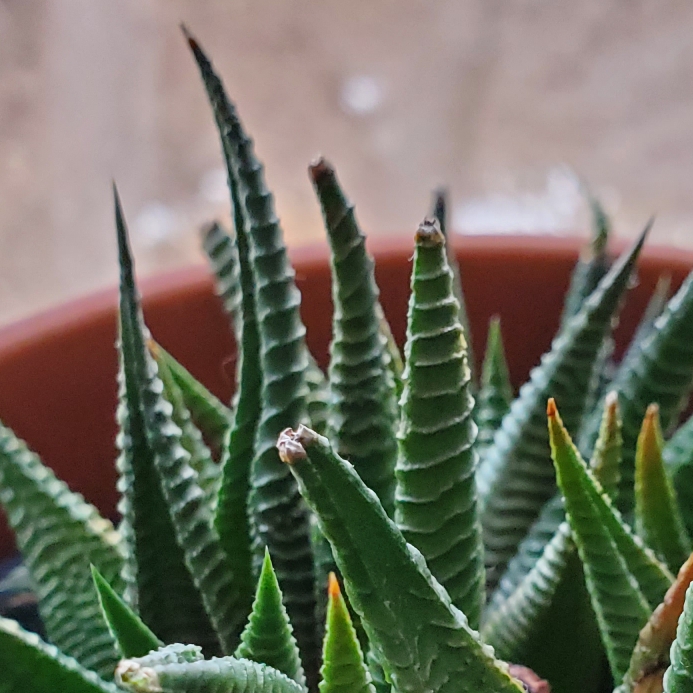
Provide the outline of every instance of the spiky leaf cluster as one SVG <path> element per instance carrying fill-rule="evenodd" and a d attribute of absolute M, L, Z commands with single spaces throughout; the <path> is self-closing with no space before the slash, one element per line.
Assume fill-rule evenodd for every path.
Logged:
<path fill-rule="evenodd" d="M 492 318 L 480 382 L 475 379 L 462 281 L 446 232 L 445 197 L 438 193 L 434 213 L 415 233 L 406 343 L 400 352 L 380 305 L 374 267 L 353 209 L 331 166 L 321 158 L 309 171 L 324 218 L 332 257 L 333 338 L 326 372 L 307 350 L 298 291 L 262 166 L 232 102 L 198 42 L 186 33 L 212 107 L 228 177 L 234 229 L 227 233 L 217 222 L 205 227 L 203 242 L 237 341 L 236 395 L 227 407 L 150 337 L 142 311 L 124 215 L 116 195 L 116 224 L 120 266 L 118 456 L 121 521 L 117 529 L 63 483 L 8 429 L 0 424 L 0 497 L 37 596 L 47 641 L 0 617 L 0 693 L 164 693 L 519 693 L 552 689 L 557 693 L 693 692 L 693 559 L 689 558 L 693 526 L 693 418 L 667 444 L 662 432 L 674 429 L 693 380 L 693 274 L 667 303 L 668 282 L 660 282 L 625 358 L 615 363 L 612 333 L 650 225 L 633 246 L 613 262 L 608 252 L 609 221 L 593 197 L 594 238 L 573 273 L 558 334 L 514 401 L 498 320 Z"/>

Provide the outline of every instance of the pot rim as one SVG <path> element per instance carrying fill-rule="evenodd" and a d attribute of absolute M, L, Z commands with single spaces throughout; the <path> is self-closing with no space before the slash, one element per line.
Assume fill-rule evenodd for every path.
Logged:
<path fill-rule="evenodd" d="M 7 355 L 24 348 L 26 344 L 49 340 L 54 333 L 77 330 L 82 326 L 112 312 L 118 303 L 118 286 L 110 286 L 52 306 L 0 327 L 0 354 Z M 568 260 L 577 256 L 586 242 L 585 237 L 576 235 L 563 236 L 514 234 L 510 235 L 470 235 L 456 234 L 450 237 L 459 254 L 472 256 L 479 255 L 494 256 L 498 260 L 519 254 L 550 259 L 555 261 Z M 140 279 L 141 292 L 148 307 L 178 294 L 186 293 L 192 286 L 203 290 L 212 284 L 212 276 L 207 264 L 198 263 L 159 273 Z M 648 245 L 643 252 L 642 262 L 676 267 L 686 270 L 693 266 L 693 251 L 662 245 Z M 310 272 L 313 267 L 329 262 L 329 250 L 326 243 L 317 242 L 289 249 L 289 254 L 297 275 Z M 377 263 L 378 258 L 387 257 L 408 259 L 414 250 L 411 238 L 402 234 L 368 240 L 368 246 Z M 617 239 L 614 245 L 618 251 L 628 243 L 623 239 Z"/>

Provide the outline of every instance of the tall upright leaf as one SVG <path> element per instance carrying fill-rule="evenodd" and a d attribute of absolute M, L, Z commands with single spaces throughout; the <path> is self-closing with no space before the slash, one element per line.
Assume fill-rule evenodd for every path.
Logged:
<path fill-rule="evenodd" d="M 513 392 L 504 350 L 500 318 L 494 315 L 489 324 L 488 334 L 479 390 L 475 403 L 474 416 L 479 429 L 476 445 L 479 458 L 483 459 L 486 450 L 492 445 L 494 437 L 510 407 L 513 397 Z M 488 491 L 484 490 L 483 495 Z"/>
<path fill-rule="evenodd" d="M 116 222 L 121 273 L 121 333 L 123 368 L 125 372 L 128 407 L 138 419 L 143 448 L 143 459 L 135 462 L 140 465 L 149 464 L 150 469 L 145 471 L 147 481 L 160 488 L 162 505 L 170 523 L 167 528 L 163 519 L 159 520 L 161 529 L 155 536 L 134 535 L 138 559 L 141 554 L 152 554 L 148 560 L 157 580 L 142 588 L 157 592 L 148 596 L 149 603 L 158 601 L 179 611 L 188 608 L 187 600 L 167 602 L 172 596 L 162 594 L 162 584 L 174 590 L 181 589 L 171 581 L 180 579 L 189 591 L 189 583 L 184 575 L 187 570 L 222 647 L 227 652 L 234 648 L 247 607 L 239 593 L 230 564 L 213 525 L 213 510 L 208 497 L 200 486 L 198 475 L 190 463 L 190 456 L 183 446 L 181 429 L 174 423 L 172 405 L 161 395 L 164 389 L 157 367 L 146 346 L 148 335 L 142 316 L 124 217 L 116 194 Z M 170 556 L 163 559 L 157 555 L 161 548 L 156 543 L 162 531 L 172 530 L 174 542 L 169 536 L 161 538 L 170 546 L 173 542 L 182 556 L 184 565 L 169 566 Z M 175 569 L 176 575 L 161 575 L 162 567 Z M 166 640 L 168 632 L 162 629 L 156 631 Z M 156 628 L 153 622 L 145 617 L 145 622 Z M 158 614 L 162 606 L 156 606 Z M 141 580 L 152 578 L 148 575 Z"/>
<path fill-rule="evenodd" d="M 589 496 L 585 491 L 589 474 L 560 419 L 554 402 L 551 398 L 547 409 L 552 451 L 558 482 L 566 502 L 566 511 L 584 568 L 588 588 L 614 680 L 620 681 L 628 670 L 631 655 L 641 629 L 647 621 L 652 610 L 619 550 L 607 527 L 602 523 Z"/>
<path fill-rule="evenodd" d="M 472 419 L 473 402 L 466 341 L 459 319 L 459 307 L 452 288 L 453 276 L 447 261 L 445 242 L 437 220 L 427 218 L 417 230 L 407 327 L 405 387 L 401 402 L 402 414 L 399 433 L 400 454 L 397 462 L 396 523 L 405 538 L 422 553 L 432 573 L 446 589 L 453 603 L 465 613 L 472 628 L 478 628 L 485 597 L 483 550 L 477 507 L 476 485 L 474 476 L 477 458 L 474 449 L 476 427 Z"/>
<path fill-rule="evenodd" d="M 77 494 L 70 491 L 12 431 L 0 424 L 0 502 L 14 531 L 18 547 L 31 574 L 39 600 L 39 609 L 48 637 L 68 656 L 74 657 L 83 666 L 111 679 L 117 656 L 114 642 L 101 616 L 98 600 L 91 583 L 90 564 L 96 565 L 121 590 L 123 585 L 119 578 L 124 553 L 121 539 L 109 521 L 100 517 L 97 510 Z"/>
<path fill-rule="evenodd" d="M 390 356 L 380 329 L 379 293 L 375 280 L 373 258 L 366 252 L 365 237 L 357 224 L 353 205 L 346 198 L 337 180 L 334 170 L 323 158 L 310 166 L 310 175 L 320 202 L 331 249 L 333 316 L 333 337 L 330 349 L 330 363 L 328 375 L 331 391 L 329 435 L 339 453 L 351 462 L 368 487 L 376 493 L 388 514 L 392 515 L 394 499 L 394 469 L 397 456 L 397 443 L 395 432 L 398 413 L 393 380 L 389 367 Z"/>
<path fill-rule="evenodd" d="M 270 550 L 285 602 L 302 653 L 307 675 L 317 671 L 317 662 L 309 660 L 316 651 L 315 600 L 309 514 L 299 494 L 295 480 L 278 458 L 275 446 L 277 437 L 284 428 L 298 425 L 306 416 L 306 388 L 305 373 L 308 362 L 304 328 L 299 313 L 300 299 L 274 208 L 273 199 L 265 184 L 263 168 L 255 155 L 252 140 L 248 137 L 211 64 L 196 41 L 188 35 L 188 41 L 199 68 L 218 124 L 227 165 L 238 185 L 238 196 L 244 212 L 253 277 L 260 344 L 260 360 L 263 377 L 260 414 L 255 445 L 255 456 L 251 467 L 249 504 L 255 541 L 255 557 L 258 567 L 266 546 Z"/>
<path fill-rule="evenodd" d="M 637 445 L 635 467 L 635 521 L 636 531 L 643 539 L 666 563 L 672 571 L 678 570 L 691 553 L 691 546 L 680 515 L 674 490 L 665 472 L 662 459 L 663 438 L 659 418 L 659 407 L 655 404 L 648 407 Z"/>
<path fill-rule="evenodd" d="M 666 432 L 679 415 L 682 401 L 693 383 L 693 272 L 688 277 L 656 322 L 650 338 L 644 340 L 635 347 L 637 351 L 618 370 L 611 387 L 618 391 L 622 411 L 624 444 L 623 453 L 622 476 L 618 499 L 618 508 L 629 517 L 634 510 L 634 480 L 636 443 L 647 406 L 653 402 L 659 405 L 662 427 Z M 593 414 L 585 422 L 579 437 L 579 448 L 586 456 L 590 453 L 597 435 L 598 422 Z"/>
<path fill-rule="evenodd" d="M 486 547 L 487 583 L 493 588 L 531 525 L 536 520 L 541 508 L 555 493 L 555 478 L 549 463 L 548 435 L 544 419 L 545 402 L 549 396 L 554 396 L 564 410 L 567 428 L 575 431 L 581 419 L 591 380 L 591 370 L 631 276 L 648 230 L 648 225 L 630 251 L 624 254 L 602 280 L 574 317 L 570 319 L 554 340 L 551 349 L 533 371 L 511 407 L 486 454 L 478 473 L 480 489 L 489 489 L 481 498 L 484 541 Z"/>
<path fill-rule="evenodd" d="M 299 481 L 302 493 L 318 517 L 323 532 L 330 542 L 351 604 L 359 616 L 379 659 L 397 690 L 403 692 L 456 690 L 463 693 L 491 690 L 497 693 L 520 693 L 523 689 L 482 643 L 477 633 L 470 628 L 464 615 L 452 604 L 448 595 L 431 574 L 419 552 L 409 544 L 389 518 L 374 494 L 368 489 L 350 465 L 333 452 L 328 440 L 301 426 L 297 432 L 285 430 L 278 442 L 280 455 Z"/>
<path fill-rule="evenodd" d="M 5 693 L 55 693 L 59 691 L 67 693 L 118 693 L 116 686 L 101 679 L 97 674 L 81 665 L 73 658 L 66 655 L 53 645 L 46 643 L 36 635 L 20 628 L 16 622 L 0 617 L 0 692 Z"/>
<path fill-rule="evenodd" d="M 249 599 L 253 599 L 255 578 L 253 565 L 250 517 L 248 502 L 251 464 L 255 454 L 255 442 L 261 410 L 262 370 L 256 300 L 256 289 L 251 261 L 246 219 L 236 174 L 227 153 L 225 157 L 236 233 L 234 240 L 220 227 L 209 228 L 203 242 L 216 276 L 217 286 L 231 320 L 236 339 L 237 355 L 235 407 L 233 420 L 222 445 L 222 474 L 215 523 L 222 545 L 234 568 L 240 591 Z M 216 118 L 221 129 L 220 116 Z"/>
<path fill-rule="evenodd" d="M 693 415 L 680 427 L 665 446 L 663 452 L 663 461 L 666 471 L 672 482 L 678 501 L 681 516 L 689 538 L 693 536 Z"/>
<path fill-rule="evenodd" d="M 464 293 L 460 268 L 453 244 L 449 242 L 448 213 L 448 191 L 444 188 L 438 188 L 434 193 L 432 216 L 438 220 L 441 231 L 445 237 L 449 263 L 453 276 L 453 291 L 459 305 L 459 318 L 468 346 L 468 358 L 470 370 L 472 377 L 472 386 L 475 387 L 477 381 L 476 376 L 476 364 L 472 344 L 472 337 Z"/>
<path fill-rule="evenodd" d="M 585 586 L 582 567 L 563 508 L 562 497 L 559 504 L 553 498 L 542 511 L 539 518 L 519 547 L 518 553 L 511 561 L 486 611 L 482 635 L 487 643 L 494 647 L 498 656 L 509 661 L 521 661 L 550 680 L 555 693 L 580 693 L 585 690 L 593 690 L 598 678 L 602 649 L 597 641 L 598 632 Z M 617 399 L 613 393 L 604 412 L 599 440 L 589 467 L 606 492 L 612 495 L 617 491 L 621 438 Z M 546 540 L 545 533 L 557 524 L 558 529 Z"/>

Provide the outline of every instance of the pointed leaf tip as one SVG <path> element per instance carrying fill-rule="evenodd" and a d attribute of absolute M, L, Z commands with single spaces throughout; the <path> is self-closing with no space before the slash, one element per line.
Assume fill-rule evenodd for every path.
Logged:
<path fill-rule="evenodd" d="M 445 238 L 440 228 L 440 224 L 437 218 L 431 217 L 426 217 L 417 230 L 415 238 L 417 245 L 432 247 L 433 246 L 443 245 L 445 242 Z"/>
<path fill-rule="evenodd" d="M 555 419 L 558 415 L 556 403 L 554 398 L 549 398 L 547 405 L 547 416 L 552 419 Z"/>
<path fill-rule="evenodd" d="M 341 595 L 341 591 L 340 587 L 339 582 L 334 572 L 330 572 L 328 579 L 328 594 L 331 599 L 337 599 Z"/>
<path fill-rule="evenodd" d="M 320 156 L 311 162 L 309 166 L 309 172 L 312 182 L 316 184 L 326 177 L 331 176 L 335 174 L 334 168 L 332 166 L 324 157 Z"/>

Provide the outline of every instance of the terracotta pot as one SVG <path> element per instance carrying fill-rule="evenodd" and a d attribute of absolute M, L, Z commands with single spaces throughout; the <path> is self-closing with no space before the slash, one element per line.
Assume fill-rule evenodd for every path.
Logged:
<path fill-rule="evenodd" d="M 116 500 L 114 462 L 116 375 L 116 290 L 109 290 L 71 303 L 0 330 L 0 419 L 27 441 L 60 476 L 107 515 L 114 516 Z M 483 353 L 488 318 L 500 314 L 514 383 L 520 384 L 550 343 L 556 328 L 562 299 L 582 241 L 575 239 L 559 239 L 548 237 L 507 236 L 458 238 L 458 250 L 477 356 Z M 231 394 L 233 342 L 206 267 L 195 267 L 144 281 L 145 315 L 154 336 L 215 393 L 226 400 Z M 330 334 L 331 306 L 328 256 L 325 246 L 303 248 L 291 254 L 303 298 L 303 317 L 307 325 L 310 349 L 325 364 Z M 412 244 L 408 237 L 372 244 L 383 304 L 398 339 L 404 334 Z M 639 285 L 631 292 L 618 332 L 620 345 L 633 329 L 659 274 L 670 273 L 676 288 L 693 265 L 693 254 L 671 249 L 649 248 L 641 261 Z M 12 550 L 12 539 L 0 520 L 0 558 Z"/>

